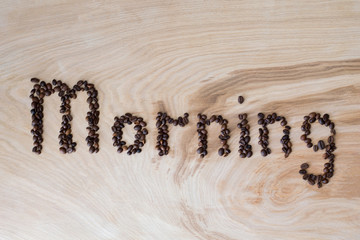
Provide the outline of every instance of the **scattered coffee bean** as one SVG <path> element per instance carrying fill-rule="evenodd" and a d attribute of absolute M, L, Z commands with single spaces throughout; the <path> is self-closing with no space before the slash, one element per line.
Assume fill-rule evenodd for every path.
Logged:
<path fill-rule="evenodd" d="M 243 103 L 245 99 L 244 98 L 243 96 L 239 96 L 238 99 L 238 101 L 241 105 Z"/>
<path fill-rule="evenodd" d="M 321 140 L 318 142 L 318 146 L 322 151 L 325 147 L 325 144 L 323 140 Z"/>
<path fill-rule="evenodd" d="M 223 148 L 219 148 L 218 152 L 219 156 L 223 156 L 224 154 L 224 149 Z M 198 151 L 198 153 L 199 153 L 199 152 Z M 200 153 L 201 153 L 201 152 L 200 151 Z"/>
<path fill-rule="evenodd" d="M 33 83 L 38 83 L 41 81 L 37 78 L 31 78 L 31 80 L 29 80 Z"/>
<path fill-rule="evenodd" d="M 261 150 L 261 155 L 265 157 L 266 155 L 267 157 L 267 151 L 264 149 Z"/>

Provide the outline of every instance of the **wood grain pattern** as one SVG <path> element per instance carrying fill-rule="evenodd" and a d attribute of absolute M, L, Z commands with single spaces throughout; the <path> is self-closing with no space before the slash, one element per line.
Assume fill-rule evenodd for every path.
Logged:
<path fill-rule="evenodd" d="M 359 1 L 183 1 L 92 1 L 74 0 L 29 2 L 20 0 L 0 2 L 0 132 L 0 239 L 147 239 L 360 239 L 360 163 L 359 159 L 360 125 L 360 5 Z M 74 141 L 78 142 L 77 153 L 62 156 L 58 150 L 58 131 L 60 126 L 59 99 L 55 96 L 45 98 L 44 149 L 40 157 L 32 153 L 29 92 L 32 86 L 29 80 L 33 75 L 50 82 L 54 77 L 72 85 L 81 79 L 87 79 L 99 89 L 100 113 L 100 153 L 91 155 L 86 146 L 86 94 L 80 94 L 72 104 Z M 328 113 L 336 125 L 336 172 L 330 183 L 321 189 L 309 186 L 298 173 L 300 163 L 310 162 L 312 171 L 320 173 L 324 161 L 319 153 L 312 152 L 300 141 L 302 117 L 312 111 Z M 148 142 L 139 156 L 119 155 L 111 144 L 113 117 L 127 112 L 142 116 L 149 125 Z M 209 155 L 200 160 L 197 154 L 196 115 L 199 111 L 208 114 L 221 114 L 229 120 L 231 154 L 226 159 L 216 155 L 218 126 L 210 126 Z M 280 126 L 270 126 L 272 155 L 262 158 L 257 141 L 258 130 L 256 114 L 261 111 L 268 113 L 275 111 L 286 117 L 292 129 L 293 154 L 284 160 L 279 141 L 281 135 Z M 155 148 L 156 135 L 155 116 L 158 111 L 166 111 L 174 117 L 190 112 L 190 124 L 184 128 L 172 127 L 170 139 L 171 151 L 167 157 L 158 157 Z M 239 135 L 237 114 L 244 112 L 249 115 L 254 156 L 249 159 L 240 159 L 237 153 Z M 328 136 L 328 129 L 315 124 L 311 137 L 318 140 Z M 237 98 L 241 93 L 245 98 L 244 104 L 238 105 Z M 130 129 L 125 137 L 132 140 Z"/>

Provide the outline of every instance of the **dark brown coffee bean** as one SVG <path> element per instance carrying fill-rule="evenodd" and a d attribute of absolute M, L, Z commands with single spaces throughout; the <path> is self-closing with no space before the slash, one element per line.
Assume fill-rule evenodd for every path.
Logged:
<path fill-rule="evenodd" d="M 29 80 L 33 83 L 38 83 L 41 81 L 37 78 L 32 78 Z"/>
<path fill-rule="evenodd" d="M 261 151 L 261 155 L 264 157 L 268 155 L 266 154 L 268 154 L 266 150 L 262 149 Z"/>
<path fill-rule="evenodd" d="M 60 147 L 60 152 L 64 154 L 66 153 L 66 149 L 64 147 Z"/>
<path fill-rule="evenodd" d="M 314 152 L 317 152 L 319 149 L 318 145 L 314 145 L 313 148 Z"/>
<path fill-rule="evenodd" d="M 326 172 L 326 177 L 329 178 L 331 178 L 333 175 L 333 173 L 329 173 L 331 172 L 327 173 Z"/>
<path fill-rule="evenodd" d="M 326 184 L 330 181 L 328 179 L 324 178 L 323 177 L 322 182 L 324 184 Z"/>
<path fill-rule="evenodd" d="M 320 149 L 324 149 L 325 147 L 325 145 L 324 141 L 321 140 L 317 143 L 319 144 L 317 144 Z"/>
<path fill-rule="evenodd" d="M 223 148 L 219 148 L 218 152 L 219 156 L 223 156 L 224 154 L 224 149 Z"/>
<path fill-rule="evenodd" d="M 307 137 L 304 133 L 303 136 L 302 134 L 300 138 L 303 142 L 304 141 L 308 138 Z"/>
<path fill-rule="evenodd" d="M 314 118 L 310 118 L 309 121 L 309 123 L 314 123 L 316 120 L 316 118 L 312 117 Z"/>
<path fill-rule="evenodd" d="M 299 167 L 302 169 L 308 169 L 309 168 L 309 164 L 308 163 L 304 163 Z"/>
<path fill-rule="evenodd" d="M 311 112 L 309 115 L 310 119 L 313 118 L 315 118 L 316 114 L 315 112 Z"/>
<path fill-rule="evenodd" d="M 243 103 L 245 99 L 244 98 L 243 96 L 239 96 L 238 99 L 238 101 L 241 105 Z"/>

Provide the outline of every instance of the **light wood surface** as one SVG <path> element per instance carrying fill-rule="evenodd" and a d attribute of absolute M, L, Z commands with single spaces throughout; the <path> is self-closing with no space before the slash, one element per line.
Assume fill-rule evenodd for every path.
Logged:
<path fill-rule="evenodd" d="M 0 239 L 53 239 L 166 239 L 348 239 L 360 239 L 360 43 L 360 1 L 275 1 L 80 1 L 15 1 L 5 0 L 0 3 L 0 217 Z M 81 79 L 86 79 L 95 84 L 99 91 L 100 111 L 100 153 L 90 154 L 86 145 L 86 94 L 82 94 L 72 103 L 74 140 L 78 145 L 76 154 L 60 155 L 57 137 L 61 120 L 58 96 L 45 98 L 44 147 L 42 155 L 32 154 L 30 103 L 31 77 L 38 77 L 42 80 L 60 79 L 71 86 Z M 337 127 L 335 174 L 329 184 L 319 189 L 304 182 L 298 172 L 301 163 L 308 162 L 312 172 L 321 173 L 323 163 L 322 153 L 310 151 L 300 139 L 302 117 L 313 111 L 330 114 Z M 135 157 L 117 153 L 111 143 L 113 117 L 127 112 L 142 116 L 148 123 L 149 134 L 143 152 Z M 210 126 L 209 155 L 201 160 L 197 154 L 196 114 L 200 112 L 207 114 L 221 114 L 229 120 L 231 153 L 226 159 L 217 155 L 219 126 Z M 257 112 L 275 112 L 286 117 L 292 130 L 293 153 L 285 160 L 280 145 L 281 128 L 277 125 L 270 126 L 272 154 L 263 159 L 257 141 Z M 165 111 L 174 117 L 190 112 L 190 124 L 184 128 L 171 127 L 170 141 L 171 151 L 168 156 L 160 158 L 155 149 L 156 134 L 155 119 L 157 111 Z M 237 153 L 239 137 L 237 114 L 248 112 L 254 153 L 251 159 L 241 159 Z M 311 136 L 315 142 L 329 135 L 329 129 L 314 123 Z M 131 140 L 132 130 L 126 127 L 125 138 Z M 236 102 L 239 95 L 246 97 L 242 106 Z"/>

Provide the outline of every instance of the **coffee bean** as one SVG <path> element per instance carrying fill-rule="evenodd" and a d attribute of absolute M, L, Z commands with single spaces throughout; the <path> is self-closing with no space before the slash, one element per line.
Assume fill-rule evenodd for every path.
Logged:
<path fill-rule="evenodd" d="M 303 163 L 300 168 L 303 169 L 308 169 L 309 168 L 309 164 L 307 163 Z"/>
<path fill-rule="evenodd" d="M 325 148 L 325 144 L 324 141 L 320 140 L 318 143 L 318 147 L 321 149 L 324 149 Z"/>
<path fill-rule="evenodd" d="M 224 149 L 223 148 L 219 148 L 218 152 L 219 156 L 223 156 L 224 154 Z"/>
<path fill-rule="evenodd" d="M 261 155 L 265 157 L 266 155 L 267 157 L 267 151 L 263 149 L 261 151 Z"/>
<path fill-rule="evenodd" d="M 316 114 L 315 112 L 311 112 L 309 115 L 310 120 L 311 118 L 315 118 Z"/>
<path fill-rule="evenodd" d="M 302 169 L 298 171 L 300 172 L 298 173 L 302 174 L 306 174 L 308 172 L 304 169 Z"/>
<path fill-rule="evenodd" d="M 60 152 L 64 154 L 66 153 L 66 149 L 64 147 L 60 147 Z"/>
<path fill-rule="evenodd" d="M 313 148 L 314 152 L 317 152 L 319 149 L 318 145 L 314 145 Z"/>
<path fill-rule="evenodd" d="M 303 136 L 302 134 L 300 138 L 303 142 L 304 141 L 308 138 L 307 137 L 304 133 Z"/>
<path fill-rule="evenodd" d="M 38 83 L 41 81 L 37 78 L 32 78 L 29 80 L 33 83 Z"/>
<path fill-rule="evenodd" d="M 324 178 L 322 181 L 323 184 L 326 184 L 330 181 L 328 179 Z"/>
<path fill-rule="evenodd" d="M 239 96 L 238 99 L 238 101 L 241 105 L 244 101 L 244 97 L 243 96 Z"/>

